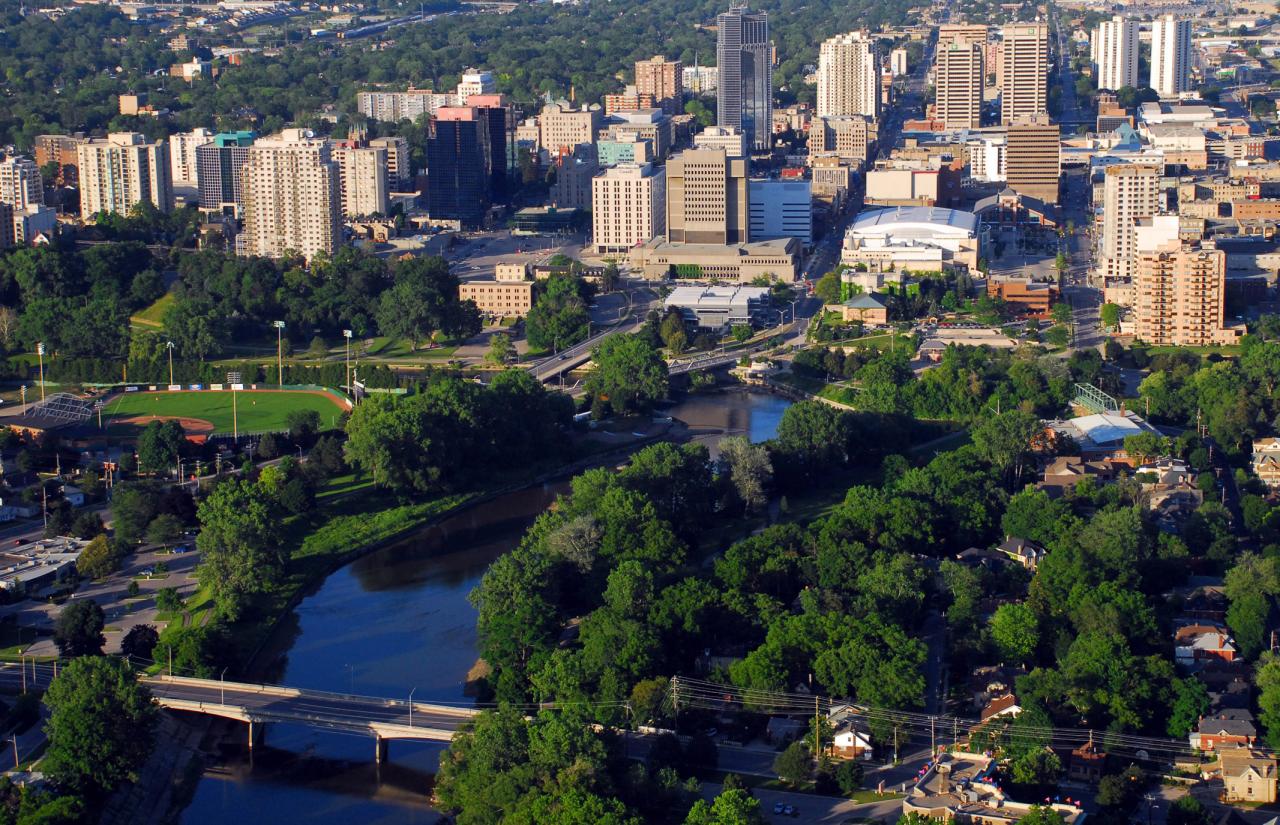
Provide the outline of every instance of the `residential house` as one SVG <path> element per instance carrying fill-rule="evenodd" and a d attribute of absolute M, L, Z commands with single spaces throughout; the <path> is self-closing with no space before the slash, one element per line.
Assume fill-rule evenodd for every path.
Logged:
<path fill-rule="evenodd" d="M 873 747 L 869 733 L 859 729 L 850 721 L 843 727 L 835 731 L 832 741 L 832 754 L 838 758 L 867 760 L 873 758 Z"/>
<path fill-rule="evenodd" d="M 1280 486 L 1280 438 L 1272 437 L 1254 439 L 1252 453 L 1252 468 L 1254 473 L 1270 488 L 1274 489 Z"/>
<path fill-rule="evenodd" d="M 774 716 L 769 718 L 766 726 L 765 737 L 768 742 L 776 746 L 785 744 L 800 737 L 805 729 L 805 723 L 795 719 Z"/>
<path fill-rule="evenodd" d="M 1043 547 L 1026 539 L 1010 536 L 996 548 L 1028 570 L 1034 571 L 1047 552 Z"/>
<path fill-rule="evenodd" d="M 1183 517 L 1198 509 L 1203 502 L 1204 493 L 1195 485 L 1195 473 L 1186 462 L 1179 459 L 1165 457 L 1137 468 L 1135 476 L 1142 484 L 1142 488 L 1147 498 L 1148 508 L 1156 513 L 1156 519 L 1160 526 L 1172 532 Z"/>
<path fill-rule="evenodd" d="M 1023 711 L 1014 694 L 1010 693 L 993 699 L 981 710 L 980 721 L 985 724 L 992 719 L 999 717 L 1016 717 Z"/>
<path fill-rule="evenodd" d="M 1107 761 L 1107 753 L 1099 749 L 1091 740 L 1072 750 L 1067 761 L 1067 770 L 1068 778 L 1072 780 L 1093 783 L 1098 782 L 1103 776 Z"/>
<path fill-rule="evenodd" d="M 62 491 L 64 499 L 73 507 L 77 508 L 84 506 L 86 499 L 85 493 L 78 488 L 70 485 L 65 485 Z"/>
<path fill-rule="evenodd" d="M 1100 483 L 1110 482 L 1116 478 L 1116 468 L 1110 462 L 1103 460 L 1087 460 L 1078 456 L 1059 456 L 1044 467 L 1042 479 L 1036 486 L 1054 499 L 1061 498 L 1069 490 L 1073 490 L 1079 482 L 1087 478 L 1093 478 Z"/>
<path fill-rule="evenodd" d="M 1251 746 L 1256 742 L 1257 731 L 1252 714 L 1246 709 L 1225 709 L 1200 719 L 1196 731 L 1191 732 L 1189 739 L 1192 748 L 1206 751 L 1219 749 L 1225 746 Z"/>
<path fill-rule="evenodd" d="M 1277 801 L 1277 763 L 1274 757 L 1243 747 L 1221 749 L 1215 771 L 1220 774 L 1223 784 L 1222 801 L 1229 803 L 1240 802 L 1270 804 Z"/>
<path fill-rule="evenodd" d="M 1003 554 L 994 550 L 984 548 L 970 547 L 956 555 L 956 559 L 962 564 L 975 568 L 981 567 L 993 570 L 999 570 L 1009 563 L 1009 558 Z"/>
<path fill-rule="evenodd" d="M 1238 653 L 1234 640 L 1227 629 L 1219 625 L 1207 624 L 1192 624 L 1177 629 L 1174 634 L 1175 650 L 1175 660 L 1181 665 L 1189 665 L 1209 659 L 1227 662 L 1235 661 Z"/>

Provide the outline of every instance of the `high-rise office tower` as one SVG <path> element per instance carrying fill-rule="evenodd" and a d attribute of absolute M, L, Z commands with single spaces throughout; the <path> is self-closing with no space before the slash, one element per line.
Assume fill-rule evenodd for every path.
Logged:
<path fill-rule="evenodd" d="M 1006 148 L 1006 178 L 1008 186 L 1020 194 L 1036 198 L 1052 205 L 1058 203 L 1061 171 L 1060 160 L 1061 139 L 1059 126 L 1051 122 L 1046 114 L 1017 122 L 1008 126 Z"/>
<path fill-rule="evenodd" d="M 1152 217 L 1159 209 L 1159 184 L 1161 169 L 1155 166 L 1138 164 L 1123 164 L 1105 168 L 1104 179 L 1100 271 L 1106 279 L 1127 279 L 1133 276 L 1137 238 L 1136 227 L 1138 219 Z"/>
<path fill-rule="evenodd" d="M 242 173 L 255 137 L 253 132 L 217 133 L 206 143 L 196 148 L 197 167 L 200 204 L 202 210 L 227 213 L 234 217 L 241 216 L 244 203 L 243 196 Z"/>
<path fill-rule="evenodd" d="M 332 255 L 341 243 L 342 235 L 340 168 L 332 159 L 330 143 L 302 129 L 286 129 L 278 135 L 260 139 L 250 147 L 242 175 L 244 207 L 244 229 L 237 241 L 244 254 L 279 258 L 290 252 L 300 254 L 310 261 L 318 251 Z"/>
<path fill-rule="evenodd" d="M 906 49 L 892 49 L 890 56 L 890 66 L 892 74 L 896 77 L 908 75 L 908 58 Z"/>
<path fill-rule="evenodd" d="M 980 43 L 972 32 L 947 31 L 953 27 L 944 26 L 939 29 L 935 71 L 935 110 L 937 119 L 941 120 L 947 129 L 977 128 L 981 126 L 985 33 Z"/>
<path fill-rule="evenodd" d="M 1191 60 L 1191 25 L 1189 20 L 1178 19 L 1171 13 L 1156 18 L 1152 25 L 1152 43 L 1149 86 L 1163 98 L 1173 98 L 1190 88 L 1189 76 Z"/>
<path fill-rule="evenodd" d="M 33 160 L 22 156 L 11 155 L 0 161 L 0 203 L 6 203 L 20 211 L 32 206 L 43 205 L 43 185 L 39 168 Z"/>
<path fill-rule="evenodd" d="M 174 134 L 169 137 L 169 152 L 171 168 L 171 179 L 174 186 L 198 186 L 198 165 L 196 151 L 198 147 L 209 142 L 213 136 L 209 129 L 197 128 L 190 132 Z"/>
<path fill-rule="evenodd" d="M 352 141 L 336 141 L 331 144 L 331 157 L 338 166 L 340 173 L 340 194 L 343 215 L 351 218 L 385 215 L 389 212 L 387 153 L 385 148 L 362 146 Z"/>
<path fill-rule="evenodd" d="M 721 149 L 692 149 L 669 158 L 666 167 L 667 201 L 666 214 L 668 242 L 720 244 L 744 243 L 749 241 L 748 161 L 744 158 L 731 158 Z"/>
<path fill-rule="evenodd" d="M 730 10 L 718 16 L 717 55 L 718 81 L 717 104 L 717 125 L 741 128 L 747 136 L 749 145 L 755 150 L 765 150 L 771 145 L 772 125 L 772 52 L 767 15 L 762 12 L 751 12 L 746 7 L 745 0 L 730 0 Z"/>
<path fill-rule="evenodd" d="M 433 134 L 427 141 L 427 158 L 428 176 L 427 199 L 428 215 L 434 219 L 456 221 L 465 226 L 475 226 L 482 223 L 489 204 L 490 177 L 491 173 L 489 119 L 477 107 L 442 107 L 437 113 Z"/>
<path fill-rule="evenodd" d="M 1139 24 L 1137 20 L 1117 15 L 1106 21 L 1102 21 L 1093 31 L 1090 46 L 1098 88 L 1114 91 L 1124 87 L 1138 87 Z"/>
<path fill-rule="evenodd" d="M 77 145 L 77 164 L 79 171 L 81 214 L 86 217 L 102 212 L 125 214 L 135 205 L 142 202 L 150 203 L 162 212 L 170 211 L 174 203 L 167 141 L 148 143 L 141 133 L 110 133 L 107 138 L 88 141 Z"/>
<path fill-rule="evenodd" d="M 669 114 L 677 114 L 683 111 L 683 66 L 680 60 L 668 60 L 663 56 L 655 56 L 647 60 L 640 60 L 635 63 L 635 84 L 637 96 L 651 95 L 656 104 L 660 106 Z"/>
<path fill-rule="evenodd" d="M 514 158 L 509 154 L 514 144 L 514 114 L 511 106 L 507 104 L 503 96 L 498 94 L 471 95 L 469 105 L 476 108 L 480 116 L 487 120 L 487 129 L 489 140 L 488 160 L 490 173 L 489 186 L 489 196 L 492 201 L 504 201 L 508 188 L 508 171 L 514 164 Z"/>
<path fill-rule="evenodd" d="M 626 252 L 665 232 L 665 168 L 631 163 L 611 167 L 591 181 L 592 201 L 593 245 L 597 253 Z"/>
<path fill-rule="evenodd" d="M 834 36 L 821 44 L 817 77 L 816 115 L 821 117 L 861 115 L 878 120 L 881 100 L 880 90 L 881 78 L 880 60 L 873 43 L 860 31 Z"/>
<path fill-rule="evenodd" d="M 1225 328 L 1226 253 L 1220 250 L 1174 240 L 1161 248 L 1139 252 L 1136 264 L 1135 317 L 1137 338 L 1153 345 L 1202 346 L 1235 343 L 1236 333 Z"/>
<path fill-rule="evenodd" d="M 1008 24 L 1002 28 L 1002 51 L 1001 122 L 1006 125 L 1047 113 L 1048 43 L 1048 25 L 1042 22 Z"/>

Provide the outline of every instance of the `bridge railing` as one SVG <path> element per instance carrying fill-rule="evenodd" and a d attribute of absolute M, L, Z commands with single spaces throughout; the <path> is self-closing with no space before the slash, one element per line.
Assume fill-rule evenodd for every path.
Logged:
<path fill-rule="evenodd" d="M 289 698 L 311 698 L 408 710 L 410 702 L 406 700 L 338 692 L 334 692 L 257 683 L 228 682 L 212 679 L 159 675 L 146 677 L 144 681 L 149 683 L 170 684 L 176 687 L 190 687 Z M 412 705 L 415 711 L 420 710 L 471 717 L 481 712 L 476 708 L 414 701 Z"/>

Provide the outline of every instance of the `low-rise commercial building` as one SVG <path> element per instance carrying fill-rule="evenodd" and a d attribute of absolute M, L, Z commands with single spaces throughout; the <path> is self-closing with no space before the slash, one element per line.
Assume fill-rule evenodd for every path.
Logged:
<path fill-rule="evenodd" d="M 776 278 L 785 282 L 793 282 L 800 276 L 801 246 L 799 240 L 788 238 L 760 242 L 719 244 L 695 243 L 670 243 L 660 237 L 632 250 L 630 257 L 631 266 L 647 279 L 660 280 L 668 278 L 695 280 L 729 281 L 747 283 L 760 276 Z"/>
<path fill-rule="evenodd" d="M 1030 277 L 990 275 L 987 281 L 987 292 L 989 296 L 998 298 L 1022 312 L 1033 315 L 1047 316 L 1053 306 L 1059 299 L 1060 291 L 1055 283 L 1034 280 Z"/>
<path fill-rule="evenodd" d="M 764 322 L 769 305 L 769 289 L 761 287 L 737 286 L 681 286 L 675 288 L 664 301 L 664 309 L 668 312 L 672 310 L 679 312 L 688 324 L 700 329 L 721 330 L 734 326 L 745 325 L 757 326 Z"/>
<path fill-rule="evenodd" d="M 882 270 L 907 268 L 916 271 L 941 271 L 958 267 L 976 269 L 984 246 L 984 232 L 980 219 L 972 213 L 936 207 L 898 207 L 867 210 L 857 216 L 845 235 L 841 261 L 850 266 L 865 264 L 868 268 Z"/>
<path fill-rule="evenodd" d="M 476 280 L 464 282 L 459 286 L 459 300 L 472 300 L 481 313 L 496 317 L 523 317 L 532 309 L 534 281 L 523 281 Z"/>

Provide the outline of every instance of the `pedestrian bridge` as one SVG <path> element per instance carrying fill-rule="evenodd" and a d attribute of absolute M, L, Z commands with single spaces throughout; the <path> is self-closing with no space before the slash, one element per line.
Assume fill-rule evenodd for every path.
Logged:
<path fill-rule="evenodd" d="M 370 735 L 375 739 L 375 757 L 380 763 L 386 756 L 387 742 L 394 739 L 449 742 L 460 728 L 480 712 L 476 709 L 260 684 L 161 675 L 140 677 L 140 681 L 149 688 L 157 704 L 172 710 L 196 713 L 247 722 L 250 749 L 260 740 L 266 723 L 282 722 Z"/>

